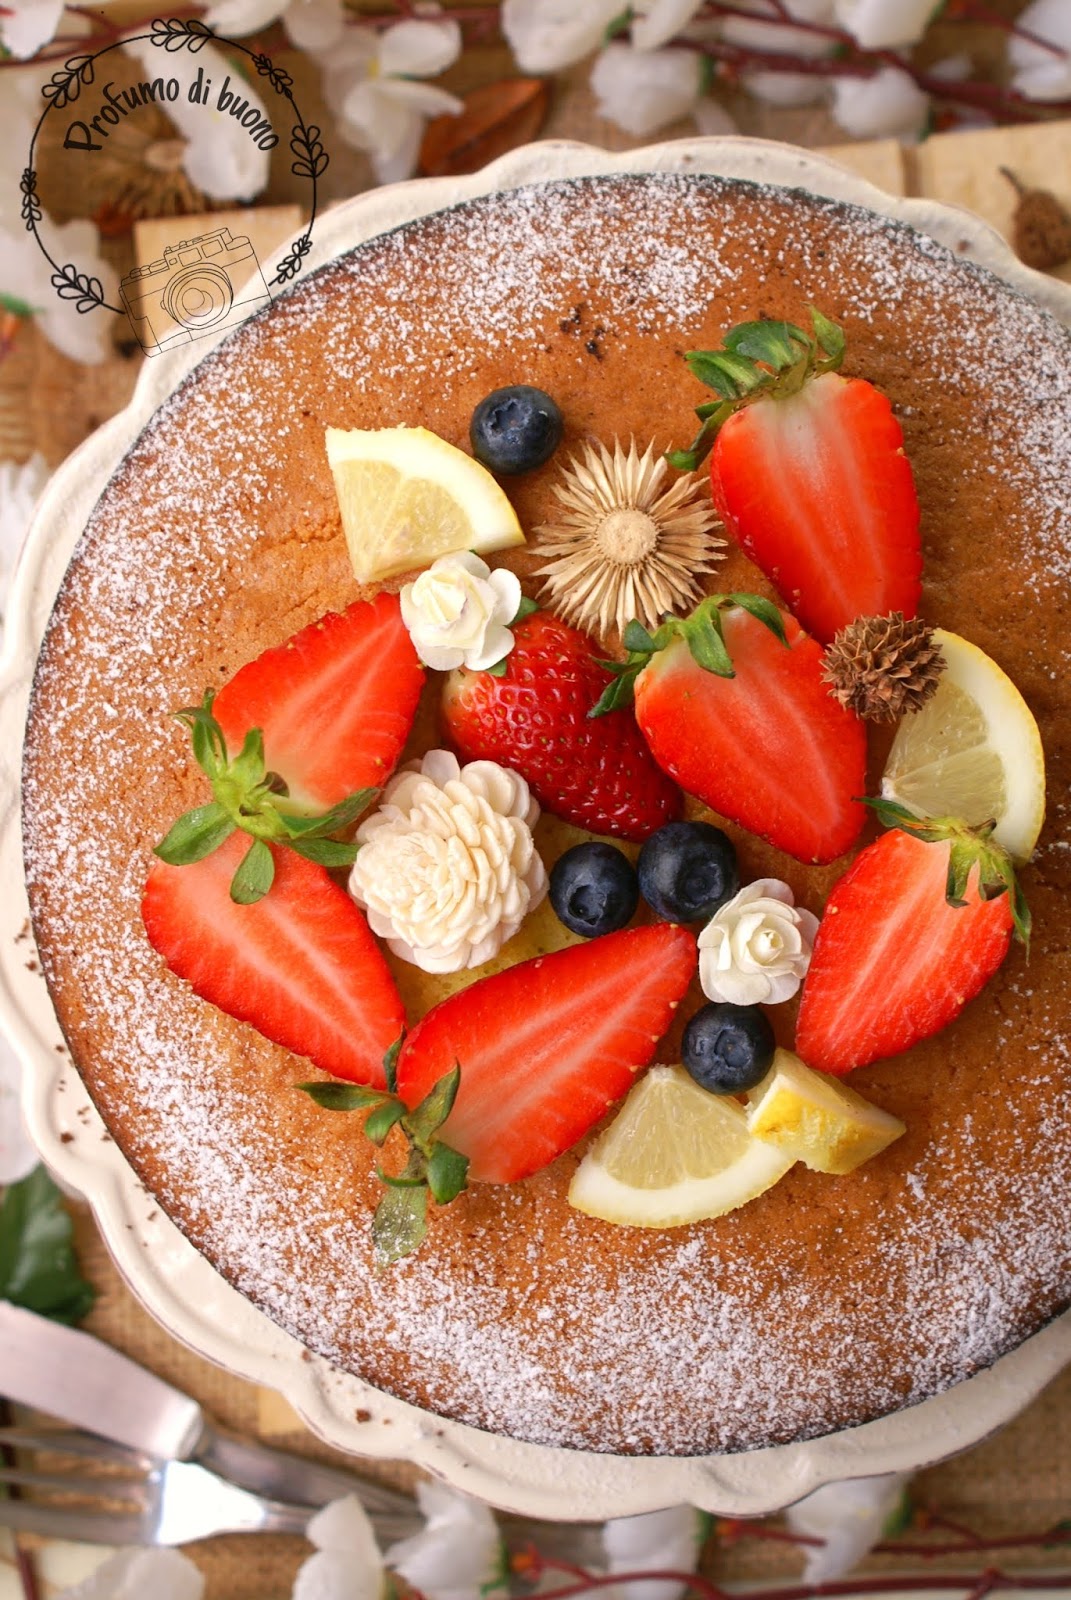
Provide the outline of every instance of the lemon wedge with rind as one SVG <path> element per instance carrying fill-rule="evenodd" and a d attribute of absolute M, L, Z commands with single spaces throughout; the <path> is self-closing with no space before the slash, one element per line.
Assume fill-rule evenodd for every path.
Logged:
<path fill-rule="evenodd" d="M 429 565 L 441 556 L 463 550 L 484 554 L 524 543 L 524 535 L 509 499 L 490 472 L 470 456 L 425 428 L 402 427 L 377 430 L 326 429 L 326 447 L 354 573 L 358 581 L 365 584 Z"/>
<path fill-rule="evenodd" d="M 655 1066 L 635 1084 L 611 1125 L 599 1136 L 579 1166 L 569 1190 L 568 1200 L 575 1208 L 591 1216 L 619 1225 L 665 1228 L 717 1217 L 738 1208 L 765 1192 L 787 1172 L 794 1161 L 774 1146 L 750 1137 L 742 1105 L 730 1097 L 716 1096 L 699 1087 L 681 1066 Z"/>
<path fill-rule="evenodd" d="M 832 1078 L 807 1067 L 794 1053 L 778 1048 L 767 1076 L 747 1094 L 746 1128 L 753 1137 L 780 1151 L 784 1157 L 802 1162 L 813 1170 L 830 1174 L 847 1174 L 879 1153 L 907 1131 L 904 1123 Z"/>
<path fill-rule="evenodd" d="M 947 664 L 933 696 L 919 711 L 904 718 L 893 742 L 881 783 L 882 795 L 921 817 L 953 816 L 976 828 L 995 818 L 994 838 L 1018 864 L 1031 856 L 1044 820 L 1045 794 L 1044 754 L 1036 721 L 1016 685 L 984 651 L 960 636 L 937 628 L 933 635 Z"/>

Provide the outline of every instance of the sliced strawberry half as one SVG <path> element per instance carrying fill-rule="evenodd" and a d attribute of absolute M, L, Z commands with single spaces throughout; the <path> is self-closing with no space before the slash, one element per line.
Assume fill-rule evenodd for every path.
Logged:
<path fill-rule="evenodd" d="M 1029 924 L 1006 855 L 984 835 L 939 821 L 927 827 L 913 822 L 916 833 L 895 827 L 864 849 L 833 889 L 822 917 L 802 994 L 796 1037 L 796 1051 L 812 1067 L 838 1076 L 876 1060 L 899 1054 L 950 1024 L 991 978 L 1006 957 L 1014 928 L 1025 938 Z"/>
<path fill-rule="evenodd" d="M 835 324 L 813 311 L 814 334 L 785 322 L 742 324 L 727 335 L 723 352 L 689 352 L 691 371 L 717 391 L 722 400 L 698 409 L 704 427 L 693 449 L 673 459 L 694 466 L 709 438 L 716 435 L 711 458 L 712 497 L 729 531 L 769 578 L 803 626 L 825 643 L 856 618 L 898 611 L 913 618 L 920 600 L 922 561 L 917 494 L 900 427 L 887 397 L 863 378 L 843 378 L 835 370 L 844 356 L 844 336 Z"/>
<path fill-rule="evenodd" d="M 276 872 L 270 892 L 253 904 L 236 904 L 230 893 L 231 880 L 250 841 L 236 832 L 205 858 L 183 866 L 153 865 L 143 897 L 142 916 L 151 944 L 198 995 L 333 1076 L 384 1087 L 383 1057 L 404 1028 L 404 1011 L 394 980 L 360 910 L 323 867 L 284 848 L 271 847 Z"/>
<path fill-rule="evenodd" d="M 341 613 L 330 613 L 241 668 L 215 697 L 211 708 L 233 755 L 251 728 L 262 729 L 266 766 L 283 777 L 295 803 L 316 809 L 331 807 L 356 790 L 382 786 L 396 766 L 412 725 L 425 674 L 401 618 L 398 595 L 382 593 L 372 602 L 357 601 Z"/>
<path fill-rule="evenodd" d="M 397 1091 L 411 1108 L 458 1064 L 461 1084 L 440 1137 L 470 1159 L 469 1178 L 502 1184 L 528 1177 L 574 1144 L 627 1091 L 637 1071 L 648 1064 L 695 972 L 696 946 L 693 935 L 681 927 L 666 924 L 617 932 L 516 966 L 476 982 L 433 1008 L 407 1038 L 397 1065 Z"/>

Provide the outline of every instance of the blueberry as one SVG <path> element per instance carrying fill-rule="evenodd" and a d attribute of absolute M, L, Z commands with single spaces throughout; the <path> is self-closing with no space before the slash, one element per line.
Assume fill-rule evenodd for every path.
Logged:
<path fill-rule="evenodd" d="M 616 848 L 603 842 L 589 842 L 574 846 L 560 857 L 550 874 L 549 897 L 556 914 L 568 929 L 585 937 L 592 938 L 621 929 L 629 922 L 638 904 L 639 892 L 635 870 L 626 856 Z"/>
<path fill-rule="evenodd" d="M 675 922 L 705 921 L 738 892 L 740 882 L 735 849 L 725 833 L 710 824 L 701 822 L 673 822 L 664 826 L 651 835 L 643 845 L 638 862 L 640 889 L 649 906 L 661 918 Z"/>
<path fill-rule="evenodd" d="M 553 399 L 542 390 L 528 385 L 516 385 L 492 391 L 475 409 L 470 426 L 470 440 L 476 458 L 494 472 L 509 475 L 526 472 L 544 464 L 555 451 L 562 438 L 563 422 L 561 411 Z"/>
<path fill-rule="evenodd" d="M 700 1086 L 714 1094 L 737 1094 L 754 1087 L 766 1074 L 774 1057 L 775 1037 L 767 1015 L 757 1006 L 741 1006 L 728 1003 L 711 1003 L 700 1009 L 689 1021 L 684 1030 L 681 1057 L 684 1067 Z"/>

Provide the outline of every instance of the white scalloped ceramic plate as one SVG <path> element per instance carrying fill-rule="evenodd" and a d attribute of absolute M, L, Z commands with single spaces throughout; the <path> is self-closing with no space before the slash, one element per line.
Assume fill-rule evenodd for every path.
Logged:
<path fill-rule="evenodd" d="M 603 1519 L 685 1502 L 730 1515 L 760 1514 L 785 1506 L 829 1480 L 911 1469 L 964 1449 L 1014 1416 L 1071 1357 L 1071 1316 L 1061 1318 L 990 1370 L 937 1398 L 895 1416 L 818 1440 L 732 1456 L 660 1460 L 612 1457 L 519 1444 L 435 1417 L 392 1399 L 315 1358 L 232 1289 L 161 1214 L 108 1138 L 69 1060 L 33 955 L 21 858 L 17 793 L 22 738 L 35 655 L 71 551 L 112 469 L 156 408 L 212 343 L 202 339 L 183 355 L 148 360 L 131 405 L 72 454 L 48 486 L 23 553 L 11 600 L 0 698 L 0 1018 L 28 1066 L 24 1099 L 29 1128 L 46 1162 L 63 1182 L 87 1198 L 121 1271 L 152 1313 L 179 1339 L 242 1377 L 279 1389 L 317 1432 L 333 1445 L 359 1455 L 408 1459 L 501 1507 L 552 1520 Z M 336 209 L 317 223 L 310 268 L 390 227 L 472 196 L 546 179 L 623 171 L 698 171 L 798 187 L 896 216 L 1012 281 L 1071 326 L 1071 289 L 1024 269 L 994 232 L 971 214 L 928 202 L 895 200 L 837 166 L 795 148 L 743 139 L 679 141 L 617 156 L 570 142 L 527 146 L 470 178 L 423 180 L 370 192 Z"/>

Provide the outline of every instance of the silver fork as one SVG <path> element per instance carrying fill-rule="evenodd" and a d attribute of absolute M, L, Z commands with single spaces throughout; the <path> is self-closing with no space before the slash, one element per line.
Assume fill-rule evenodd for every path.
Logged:
<path fill-rule="evenodd" d="M 202 1466 L 186 1461 L 161 1461 L 73 1429 L 13 1426 L 0 1429 L 0 1452 L 18 1463 L 12 1466 L 0 1462 L 0 1502 L 0 1525 L 14 1531 L 109 1545 L 181 1545 L 219 1533 L 248 1532 L 303 1533 L 316 1508 L 267 1499 L 233 1485 Z M 379 1539 L 402 1539 L 422 1526 L 416 1507 L 412 1514 L 373 1511 L 372 1520 Z M 24 1464 L 23 1455 L 86 1459 L 109 1470 L 59 1471 Z"/>

